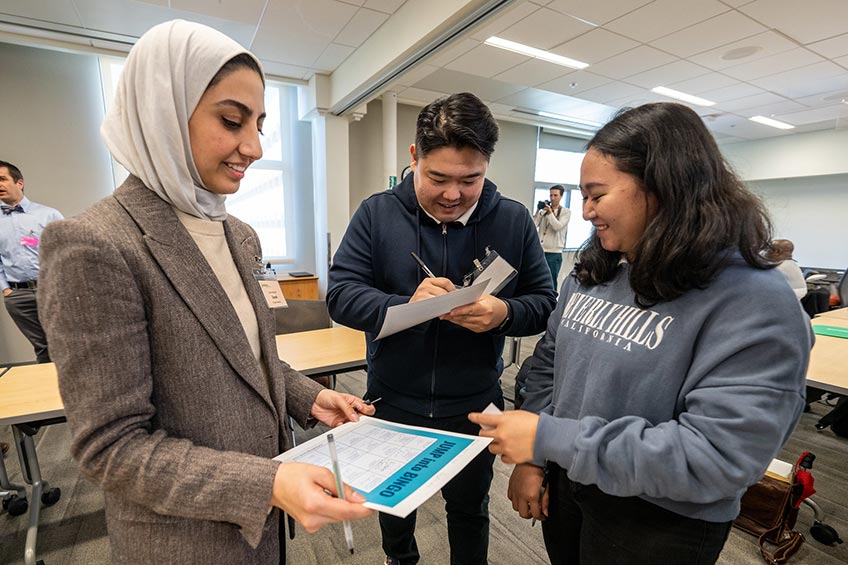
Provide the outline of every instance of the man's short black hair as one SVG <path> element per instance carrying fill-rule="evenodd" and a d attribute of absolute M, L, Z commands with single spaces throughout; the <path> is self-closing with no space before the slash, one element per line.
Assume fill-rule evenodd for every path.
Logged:
<path fill-rule="evenodd" d="M 551 190 L 555 190 L 559 192 L 560 196 L 564 196 L 564 187 L 561 185 L 554 185 L 550 187 L 549 191 Z"/>
<path fill-rule="evenodd" d="M 19 168 L 12 164 L 8 162 L 0 160 L 0 168 L 5 167 L 8 169 L 9 173 L 12 178 L 13 182 L 17 183 L 19 181 L 23 179 L 22 173 Z"/>
<path fill-rule="evenodd" d="M 441 147 L 448 147 L 459 149 L 470 147 L 482 153 L 488 161 L 498 139 L 498 126 L 488 107 L 476 96 L 470 93 L 458 93 L 437 99 L 421 110 L 418 116 L 415 143 L 417 156 L 425 156 L 428 152 Z"/>

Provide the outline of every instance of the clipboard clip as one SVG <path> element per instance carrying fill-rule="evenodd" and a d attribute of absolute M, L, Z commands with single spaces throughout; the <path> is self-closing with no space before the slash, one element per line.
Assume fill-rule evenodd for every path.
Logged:
<path fill-rule="evenodd" d="M 485 255 L 482 260 L 475 258 L 473 261 L 474 268 L 469 272 L 463 276 L 463 282 L 462 286 L 465 287 L 471 286 L 480 274 L 499 256 L 497 252 L 491 249 L 488 245 L 485 249 Z"/>

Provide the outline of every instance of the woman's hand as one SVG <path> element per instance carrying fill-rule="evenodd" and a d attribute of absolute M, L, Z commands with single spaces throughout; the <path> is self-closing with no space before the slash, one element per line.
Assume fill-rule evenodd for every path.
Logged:
<path fill-rule="evenodd" d="M 468 419 L 484 428 L 489 427 L 493 429 L 481 429 L 479 436 L 494 438 L 489 445 L 489 452 L 501 455 L 504 462 L 514 464 L 525 463 L 533 459 L 533 451 L 539 416 L 526 411 L 518 410 L 495 415 L 476 413 L 469 414 Z"/>
<path fill-rule="evenodd" d="M 371 415 L 375 414 L 375 408 L 358 397 L 328 389 L 324 389 L 318 394 L 311 408 L 310 414 L 323 423 L 331 427 L 336 427 L 349 421 L 357 422 L 360 414 Z"/>
<path fill-rule="evenodd" d="M 537 520 L 543 520 L 548 516 L 549 498 L 547 488 L 542 494 L 542 485 L 544 478 L 544 469 L 531 464 L 520 464 L 515 466 L 509 480 L 508 491 L 508 498 L 512 503 L 513 509 L 517 511 L 521 517 L 526 519 L 533 518 Z"/>
<path fill-rule="evenodd" d="M 344 484 L 345 500 L 338 499 L 334 475 L 327 468 L 301 463 L 281 463 L 274 478 L 271 504 L 283 510 L 301 524 L 308 532 L 313 533 L 326 524 L 346 520 L 362 519 L 375 512 L 363 506 L 365 498 L 348 485 Z M 328 490 L 332 495 L 327 495 Z"/>

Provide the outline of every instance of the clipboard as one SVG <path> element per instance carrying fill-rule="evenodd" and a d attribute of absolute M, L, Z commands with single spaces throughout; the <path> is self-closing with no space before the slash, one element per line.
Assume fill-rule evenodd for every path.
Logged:
<path fill-rule="evenodd" d="M 463 287 L 472 286 L 475 282 L 488 279 L 488 284 L 484 290 L 484 294 L 496 295 L 501 290 L 517 275 L 517 270 L 496 252 L 488 247 L 486 247 L 486 254 L 482 260 L 478 259 L 474 259 L 474 269 L 468 273 L 463 278 Z"/>

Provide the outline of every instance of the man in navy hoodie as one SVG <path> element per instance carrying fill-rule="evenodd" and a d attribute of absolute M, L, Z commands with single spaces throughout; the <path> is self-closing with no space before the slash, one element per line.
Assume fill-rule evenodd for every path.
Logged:
<path fill-rule="evenodd" d="M 500 382 L 504 336 L 526 336 L 542 332 L 556 301 L 551 279 L 530 213 L 522 204 L 501 196 L 492 182 L 486 179 L 488 163 L 498 137 L 498 126 L 487 106 L 473 94 L 463 93 L 442 98 L 425 107 L 418 116 L 415 144 L 410 147 L 412 172 L 395 188 L 368 197 L 354 214 L 330 269 L 327 302 L 333 320 L 366 332 L 368 369 L 367 392 L 370 398 L 382 398 L 375 416 L 391 421 L 477 435 L 479 428 L 465 419 L 469 412 L 482 410 L 491 402 L 504 408 Z M 452 564 L 486 564 L 488 543 L 488 491 L 493 475 L 493 456 L 484 451 L 441 490 L 446 504 Z M 388 307 L 448 293 L 472 269 L 474 259 L 483 259 L 487 246 L 497 252 L 519 272 L 496 296 L 484 295 L 475 303 L 454 309 L 449 314 L 376 341 Z M 416 564 L 420 558 L 414 535 L 415 515 L 402 519 L 381 513 L 380 523 L 387 564 Z M 414 251 L 437 277 L 429 278 L 410 255 Z"/>

